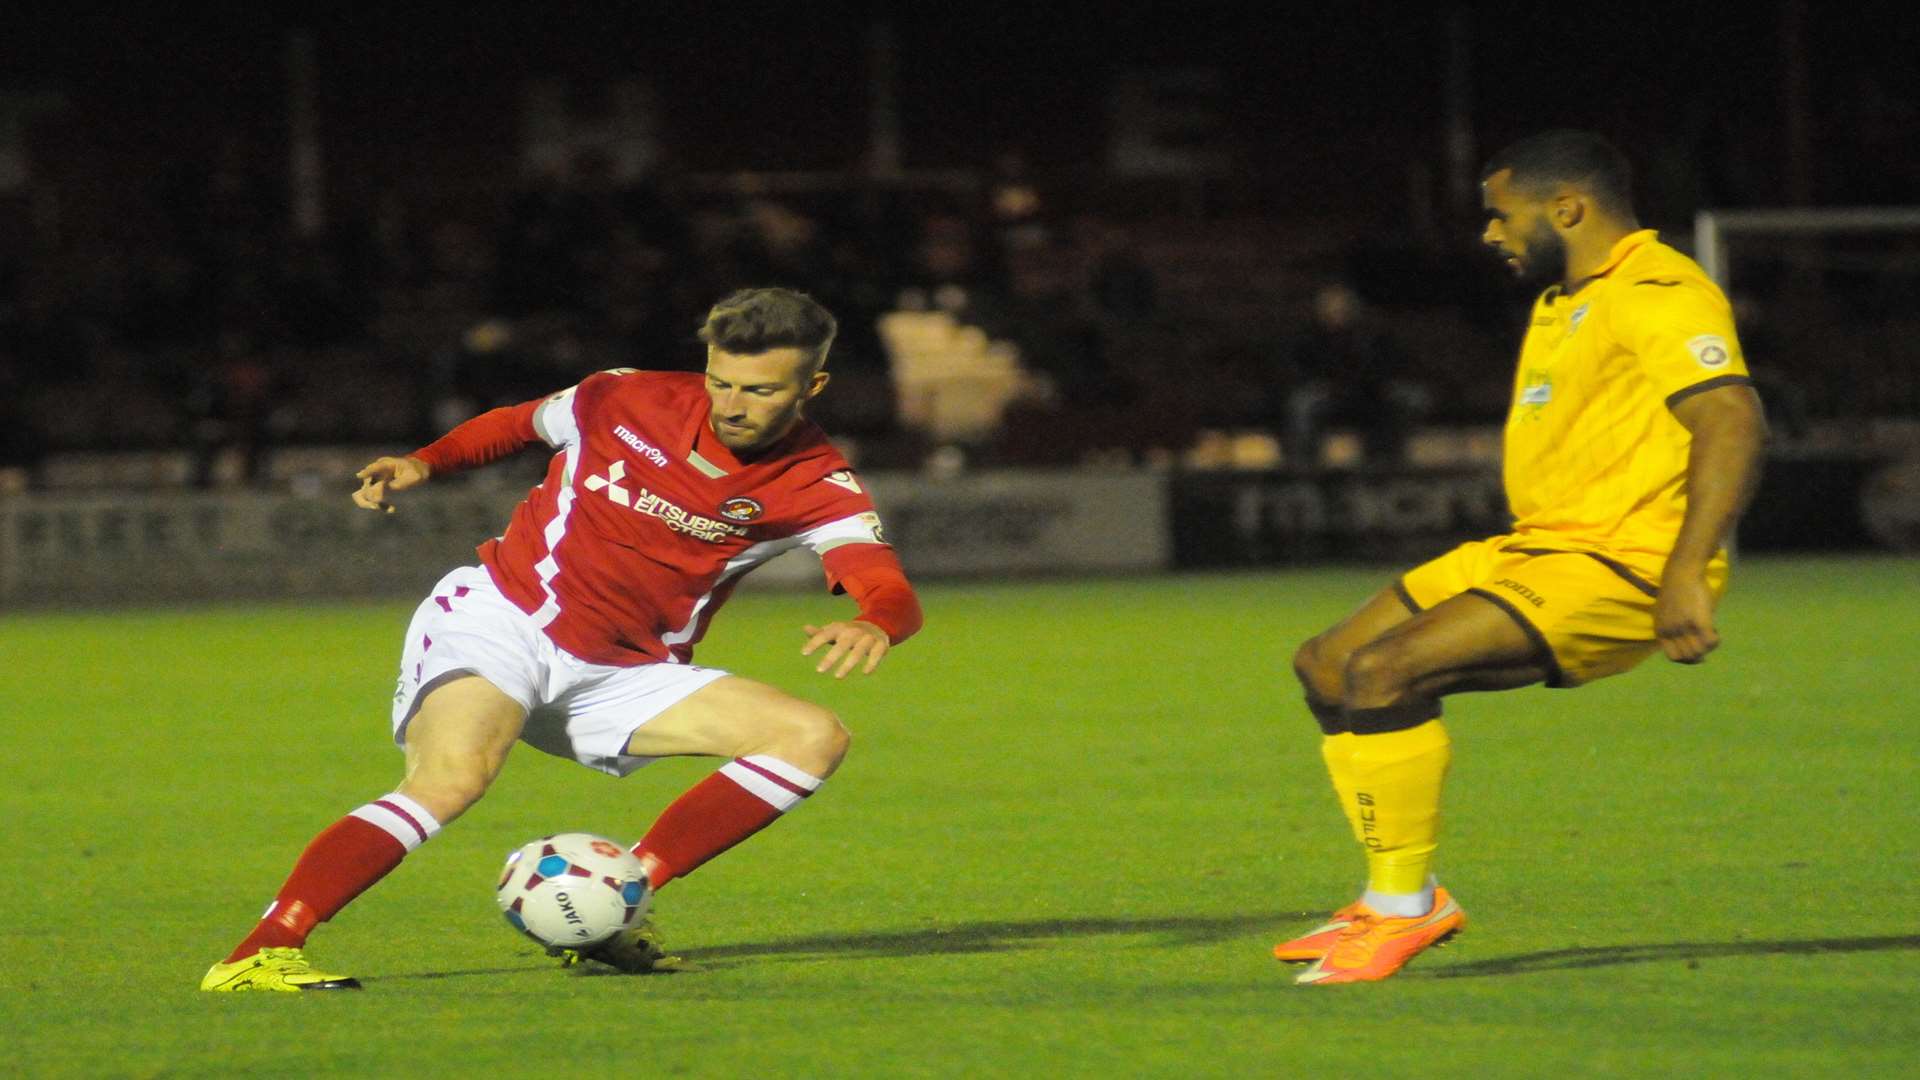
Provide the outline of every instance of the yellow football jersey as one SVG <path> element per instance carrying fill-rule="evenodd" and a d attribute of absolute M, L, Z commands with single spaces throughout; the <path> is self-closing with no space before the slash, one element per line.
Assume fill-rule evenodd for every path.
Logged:
<path fill-rule="evenodd" d="M 1592 550 L 1612 555 L 1657 581 L 1684 518 L 1690 435 L 1670 411 L 1692 393 L 1751 380 L 1735 332 L 1729 302 L 1696 262 L 1659 240 L 1654 230 L 1640 230 L 1619 240 L 1604 265 L 1571 294 L 1556 284 L 1538 298 L 1522 345 L 1504 443 L 1504 482 L 1517 533 L 1546 547 Z"/>

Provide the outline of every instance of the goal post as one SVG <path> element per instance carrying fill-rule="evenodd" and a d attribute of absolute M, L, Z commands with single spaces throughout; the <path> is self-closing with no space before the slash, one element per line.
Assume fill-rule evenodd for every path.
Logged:
<path fill-rule="evenodd" d="M 1779 208 L 1735 210 L 1702 210 L 1696 213 L 1694 224 L 1695 257 L 1707 274 L 1724 289 L 1728 286 L 1728 240 L 1738 234 L 1804 235 L 1808 236 L 1881 231 L 1920 231 L 1920 206 L 1907 207 Z"/>
<path fill-rule="evenodd" d="M 1920 550 L 1920 304 L 1920 204 L 1911 206 L 1702 210 L 1694 218 L 1694 258 L 1737 307 L 1743 344 L 1767 357 L 1753 368 L 1756 380 L 1765 380 L 1770 410 L 1783 405 L 1771 453 L 1770 474 L 1780 469 L 1781 487 L 1771 503 L 1754 508 L 1742 528 L 1743 540 L 1756 534 L 1754 514 L 1773 511 L 1759 530 L 1773 546 L 1814 546 L 1823 535 L 1857 543 L 1863 537 L 1896 550 Z"/>

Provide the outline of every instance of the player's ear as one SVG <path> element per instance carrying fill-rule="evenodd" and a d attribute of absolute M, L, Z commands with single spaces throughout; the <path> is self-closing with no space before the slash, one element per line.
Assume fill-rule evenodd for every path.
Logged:
<path fill-rule="evenodd" d="M 807 388 L 805 392 L 805 398 L 809 400 L 819 395 L 827 386 L 831 377 L 829 372 L 822 370 L 814 373 L 810 376 Z"/>
<path fill-rule="evenodd" d="M 1584 217 L 1587 207 L 1585 198 L 1576 192 L 1567 191 L 1560 194 L 1554 199 L 1551 212 L 1554 224 L 1561 229 L 1569 229 L 1577 226 Z"/>

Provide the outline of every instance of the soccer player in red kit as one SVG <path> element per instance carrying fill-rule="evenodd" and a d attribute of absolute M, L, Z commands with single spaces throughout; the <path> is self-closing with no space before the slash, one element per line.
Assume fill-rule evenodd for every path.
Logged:
<path fill-rule="evenodd" d="M 737 844 L 804 800 L 837 768 L 849 738 L 835 714 L 764 684 L 691 663 L 693 648 L 742 575 L 784 551 L 804 545 L 820 556 L 830 587 L 858 602 L 857 617 L 803 628 L 820 673 L 872 672 L 890 649 L 920 628 L 921 609 L 860 480 L 802 409 L 830 380 L 823 366 L 837 327 L 832 315 L 806 294 L 779 288 L 737 291 L 712 308 L 701 331 L 708 358 L 705 374 L 620 370 L 598 373 L 553 396 L 482 414 L 407 457 L 382 457 L 359 471 L 358 506 L 393 512 L 389 497 L 438 475 L 480 466 L 540 441 L 556 451 L 544 481 L 517 507 L 504 534 L 479 546 L 480 565 L 450 572 L 420 605 L 407 632 L 392 719 L 406 767 L 399 788 L 354 810 L 312 840 L 258 925 L 200 984 L 207 991 L 358 988 L 356 979 L 315 970 L 301 952 L 309 935 L 485 794 L 516 740 L 619 777 L 667 755 L 709 755 L 731 759 L 671 804 L 634 847 L 655 890 Z M 592 959 L 629 971 L 651 970 L 664 956 L 649 926 L 567 959 Z"/>

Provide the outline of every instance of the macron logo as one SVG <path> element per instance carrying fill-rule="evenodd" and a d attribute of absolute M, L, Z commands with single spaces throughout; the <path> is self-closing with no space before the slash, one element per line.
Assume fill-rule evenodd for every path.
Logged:
<path fill-rule="evenodd" d="M 615 425 L 614 435 L 659 468 L 666 468 L 669 463 L 665 454 L 648 443 L 623 425 Z"/>

